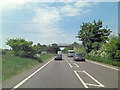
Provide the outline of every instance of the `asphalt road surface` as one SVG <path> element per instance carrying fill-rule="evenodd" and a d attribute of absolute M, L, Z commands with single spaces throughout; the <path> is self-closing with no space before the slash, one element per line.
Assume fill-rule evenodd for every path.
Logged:
<path fill-rule="evenodd" d="M 93 63 L 92 63 L 88 61 L 82 62 L 74 61 L 72 57 L 67 57 L 67 55 L 63 55 L 63 60 L 56 60 L 52 59 L 45 64 L 35 72 L 29 76 L 19 83 L 14 86 L 14 88 L 118 88 L 118 70 L 116 70 L 106 67 Z"/>

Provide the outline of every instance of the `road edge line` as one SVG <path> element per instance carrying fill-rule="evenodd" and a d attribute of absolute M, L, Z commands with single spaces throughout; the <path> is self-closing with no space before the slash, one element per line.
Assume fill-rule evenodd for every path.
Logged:
<path fill-rule="evenodd" d="M 85 60 L 88 61 L 91 63 L 92 63 L 105 67 L 115 70 L 120 71 L 118 68 L 111 67 L 101 63 L 96 62 L 89 60 Z"/>
<path fill-rule="evenodd" d="M 14 90 L 19 87 L 23 84 L 33 76 L 42 69 L 52 61 L 54 60 L 52 59 L 46 63 L 38 69 L 31 74 L 26 78 L 13 87 L 11 90 Z"/>

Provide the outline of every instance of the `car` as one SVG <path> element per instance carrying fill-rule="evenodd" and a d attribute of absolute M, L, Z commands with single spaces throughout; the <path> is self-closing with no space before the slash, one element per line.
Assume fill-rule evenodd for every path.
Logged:
<path fill-rule="evenodd" d="M 74 58 L 75 61 L 85 61 L 85 59 L 83 55 L 84 54 L 79 53 L 75 53 Z"/>
<path fill-rule="evenodd" d="M 59 54 L 55 56 L 54 59 L 55 60 L 62 60 L 62 56 L 63 55 Z"/>

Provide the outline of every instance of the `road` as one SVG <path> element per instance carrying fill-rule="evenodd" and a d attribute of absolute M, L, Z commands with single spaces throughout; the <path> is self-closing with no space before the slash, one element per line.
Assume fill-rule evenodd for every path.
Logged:
<path fill-rule="evenodd" d="M 14 86 L 14 88 L 118 88 L 118 70 L 116 70 L 109 68 L 93 63 L 89 62 L 90 61 L 82 62 L 74 61 L 72 57 L 68 57 L 65 55 L 63 55 L 63 60 L 51 60 L 40 68 L 39 69 L 38 71 L 37 71 L 33 74 L 29 76 L 25 79 L 19 83 Z"/>

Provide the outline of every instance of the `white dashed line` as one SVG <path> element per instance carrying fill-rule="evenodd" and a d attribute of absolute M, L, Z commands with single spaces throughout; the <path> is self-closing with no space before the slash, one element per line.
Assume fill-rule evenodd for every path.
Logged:
<path fill-rule="evenodd" d="M 65 61 L 68 62 L 68 60 Z"/>
<path fill-rule="evenodd" d="M 72 68 L 72 65 L 69 63 L 68 63 L 71 68 Z"/>
<path fill-rule="evenodd" d="M 14 86 L 12 90 L 13 90 L 19 87 L 23 84 L 29 79 L 42 69 L 52 61 L 54 59 L 51 59 L 51 60 L 38 69 L 33 73 L 26 78 L 18 84 L 15 86 Z"/>
<path fill-rule="evenodd" d="M 73 64 L 77 66 L 75 67 L 80 67 L 75 63 Z"/>

